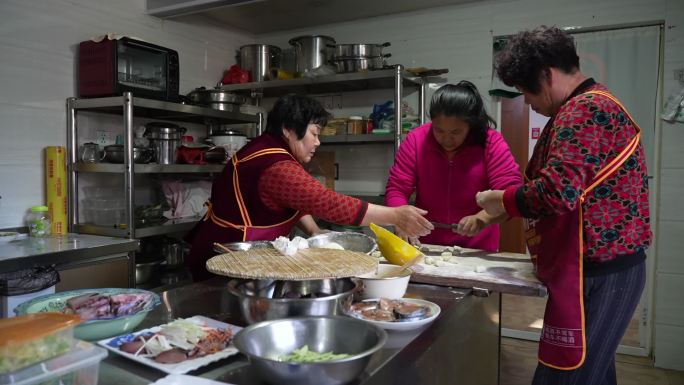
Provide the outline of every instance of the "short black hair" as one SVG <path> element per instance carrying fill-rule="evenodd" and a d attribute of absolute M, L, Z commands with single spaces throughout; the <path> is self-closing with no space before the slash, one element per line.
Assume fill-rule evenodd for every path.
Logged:
<path fill-rule="evenodd" d="M 496 71 L 499 78 L 508 86 L 518 86 L 524 90 L 535 94 L 539 92 L 541 88 L 540 79 L 542 74 L 551 68 L 556 68 L 568 74 L 576 72 L 579 68 L 579 61 L 573 37 L 555 26 L 549 27 L 543 25 L 535 29 L 522 31 L 511 37 L 503 48 L 496 56 Z"/>
<path fill-rule="evenodd" d="M 485 146 L 487 139 L 487 130 L 491 127 L 496 127 L 496 123 L 487 113 L 482 98 L 474 84 L 468 81 L 464 80 L 455 85 L 451 84 L 447 84 L 436 90 L 432 97 L 429 110 L 430 117 L 433 119 L 438 116 L 445 116 L 456 117 L 462 119 L 468 123 L 470 128 L 469 135 L 480 145 Z"/>
<path fill-rule="evenodd" d="M 283 128 L 287 129 L 296 133 L 298 139 L 302 139 L 306 133 L 308 125 L 311 123 L 325 126 L 330 115 L 318 101 L 312 98 L 306 96 L 295 94 L 288 94 L 278 99 L 268 114 L 266 128 L 264 131 L 281 137 Z"/>

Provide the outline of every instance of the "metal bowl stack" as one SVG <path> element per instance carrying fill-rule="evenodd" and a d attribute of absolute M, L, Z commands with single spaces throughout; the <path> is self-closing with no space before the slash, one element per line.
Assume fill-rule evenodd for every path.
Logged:
<path fill-rule="evenodd" d="M 348 383 L 358 377 L 369 363 L 371 356 L 385 344 L 387 337 L 386 332 L 375 325 L 348 317 L 308 317 L 306 318 L 293 318 L 262 322 L 243 329 L 235 336 L 234 343 L 238 350 L 246 355 L 264 381 L 273 384 L 322 385 L 335 385 Z M 351 355 L 346 358 L 325 362 L 294 363 L 282 361 L 282 357 L 306 345 L 311 350 L 321 353 L 326 352 Z"/>
<path fill-rule="evenodd" d="M 337 71 L 342 73 L 372 70 L 385 68 L 386 64 L 385 59 L 392 56 L 389 53 L 385 54 L 382 52 L 384 48 L 390 46 L 389 42 L 381 44 L 337 44 L 333 46 L 334 50 L 332 62 L 337 68 Z"/>

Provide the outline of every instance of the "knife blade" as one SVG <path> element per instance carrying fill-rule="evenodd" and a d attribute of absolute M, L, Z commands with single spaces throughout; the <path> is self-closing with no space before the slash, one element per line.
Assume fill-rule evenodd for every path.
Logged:
<path fill-rule="evenodd" d="M 430 221 L 431 224 L 438 228 L 443 228 L 450 229 L 455 232 L 458 227 L 458 223 L 450 224 L 443 223 L 439 222 Z"/>

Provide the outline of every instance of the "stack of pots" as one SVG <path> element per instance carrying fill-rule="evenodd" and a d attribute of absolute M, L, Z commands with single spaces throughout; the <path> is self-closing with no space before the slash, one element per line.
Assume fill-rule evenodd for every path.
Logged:
<path fill-rule="evenodd" d="M 386 64 L 384 60 L 392 55 L 388 53 L 383 55 L 383 48 L 390 46 L 389 42 L 381 44 L 336 44 L 332 46 L 333 50 L 333 55 L 332 62 L 337 68 L 337 72 L 353 72 L 378 69 L 382 69 Z"/>
<path fill-rule="evenodd" d="M 295 68 L 298 73 L 304 73 L 330 63 L 333 55 L 333 47 L 336 42 L 333 37 L 321 35 L 306 35 L 293 38 L 288 41 L 294 47 L 295 53 Z"/>
<path fill-rule="evenodd" d="M 180 146 L 182 135 L 185 133 L 186 129 L 171 123 L 161 122 L 150 122 L 145 125 L 146 128 L 145 135 L 150 141 L 150 146 L 155 150 L 155 159 L 158 164 L 174 164 L 176 157 L 176 149 Z"/>
<path fill-rule="evenodd" d="M 246 103 L 247 99 L 246 96 L 241 95 L 224 91 L 219 88 L 211 89 L 205 89 L 203 86 L 190 92 L 188 96 L 195 104 L 212 108 L 224 111 L 239 112 L 242 104 Z"/>
<path fill-rule="evenodd" d="M 272 45 L 260 44 L 250 44 L 240 47 L 240 65 L 242 69 L 250 71 L 252 82 L 260 82 L 266 80 L 270 80 L 270 72 L 271 68 L 279 68 L 281 59 L 281 48 Z"/>

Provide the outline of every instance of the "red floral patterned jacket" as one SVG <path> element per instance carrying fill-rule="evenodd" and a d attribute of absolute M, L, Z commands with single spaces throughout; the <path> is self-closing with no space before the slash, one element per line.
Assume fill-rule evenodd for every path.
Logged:
<path fill-rule="evenodd" d="M 605 96 L 583 93 L 590 90 L 608 90 L 605 86 L 587 79 L 572 95 L 542 132 L 526 171 L 528 181 L 521 187 L 508 188 L 504 196 L 515 196 L 514 202 L 505 201 L 507 209 L 512 208 L 525 218 L 536 218 L 565 213 L 575 209 L 584 188 L 590 185 L 598 171 L 619 154 L 636 133 L 635 127 L 619 106 Z M 621 256 L 642 252 L 651 242 L 652 235 L 649 222 L 648 181 L 643 145 L 639 144 L 638 148 L 617 171 L 584 198 L 584 257 L 588 262 L 605 262 Z"/>

